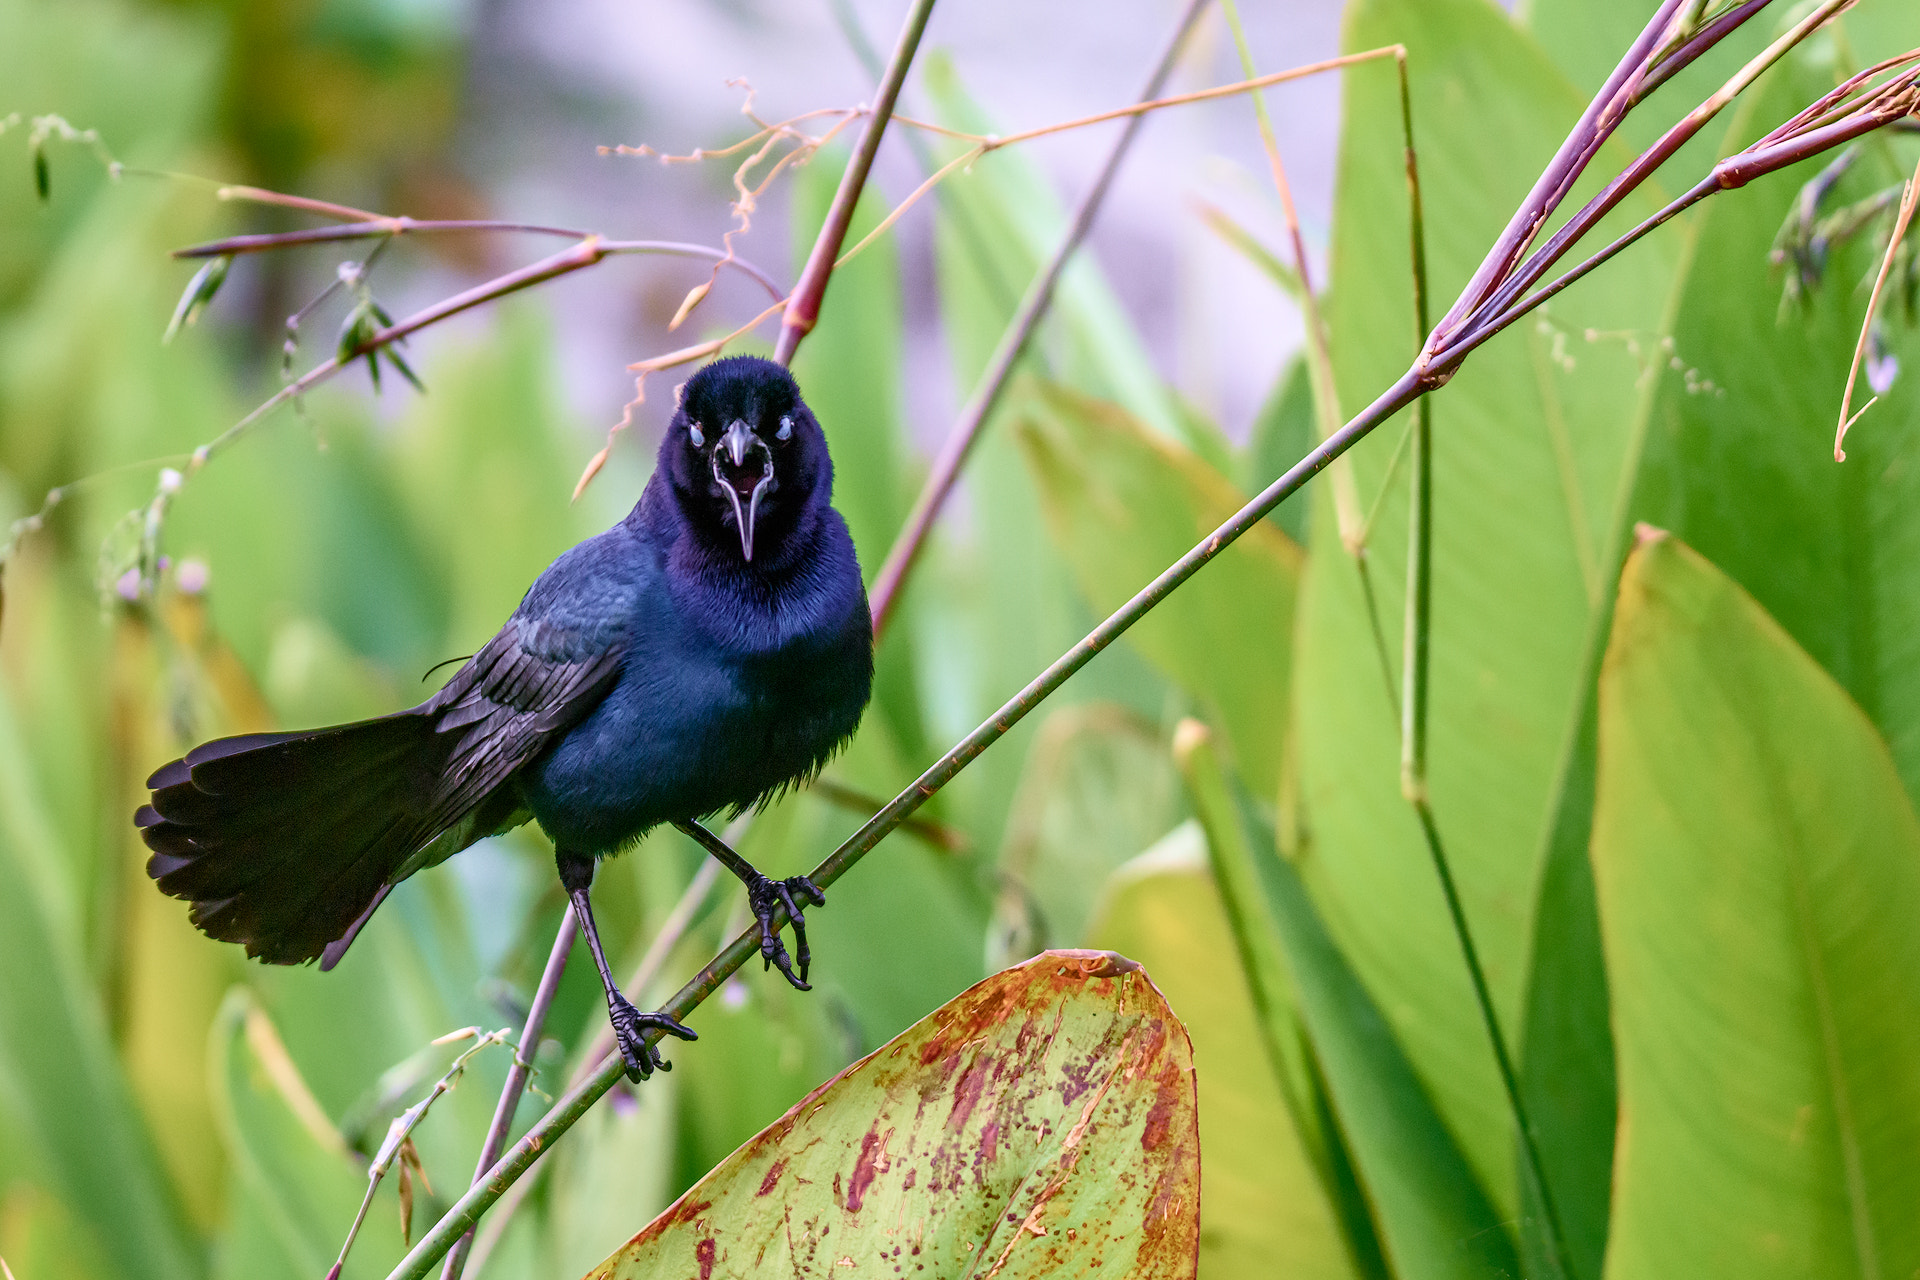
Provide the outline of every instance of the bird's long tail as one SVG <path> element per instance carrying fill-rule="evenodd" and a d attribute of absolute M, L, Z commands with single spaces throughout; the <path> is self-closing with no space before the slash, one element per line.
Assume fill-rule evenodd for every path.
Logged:
<path fill-rule="evenodd" d="M 299 733 L 257 734 L 211 741 L 155 772 L 147 781 L 153 797 L 134 817 L 152 854 L 146 868 L 163 892 L 191 903 L 190 920 L 207 935 L 246 946 L 248 955 L 271 963 L 336 962 L 396 880 L 396 872 L 439 834 L 446 820 L 431 813 L 456 734 L 436 734 L 433 717 L 416 712 Z"/>

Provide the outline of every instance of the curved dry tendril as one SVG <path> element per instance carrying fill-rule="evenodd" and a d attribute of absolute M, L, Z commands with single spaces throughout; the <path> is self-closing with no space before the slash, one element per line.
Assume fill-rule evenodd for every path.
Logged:
<path fill-rule="evenodd" d="M 686 154 L 667 153 L 647 144 L 619 144 L 598 146 L 598 154 L 656 158 L 663 164 L 690 164 L 748 153 L 731 175 L 736 195 L 730 207 L 737 224 L 723 235 L 724 255 L 715 265 L 708 279 L 690 290 L 666 327 L 675 332 L 709 292 L 722 266 L 735 260 L 734 238 L 750 232 L 758 201 L 783 171 L 803 165 L 851 122 L 868 114 L 867 108 L 821 108 L 769 124 L 751 110 L 755 92 L 749 81 L 737 78 L 726 83 L 746 90 L 741 112 L 760 127 L 743 140 L 718 149 L 697 148 Z M 833 125 L 817 136 L 798 127 L 803 122 L 833 117 Z M 630 409 L 644 399 L 639 393 L 609 435 L 609 440 L 630 423 Z M 753 171 L 778 153 L 757 181 Z M 576 497 L 584 487 L 589 474 L 575 490 Z M 598 463 L 590 465 L 590 472 L 598 472 Z M 783 143 L 790 144 L 785 151 L 778 151 Z"/>

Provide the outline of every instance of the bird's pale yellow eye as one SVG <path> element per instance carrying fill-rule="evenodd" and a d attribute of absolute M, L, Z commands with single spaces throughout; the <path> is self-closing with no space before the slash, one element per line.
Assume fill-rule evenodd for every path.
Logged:
<path fill-rule="evenodd" d="M 792 437 L 793 424 L 791 416 L 783 416 L 780 421 L 780 425 L 776 434 L 776 440 L 787 441 Z"/>
<path fill-rule="evenodd" d="M 696 447 L 703 447 L 705 442 L 705 436 L 699 423 L 695 422 L 690 424 L 690 441 Z"/>

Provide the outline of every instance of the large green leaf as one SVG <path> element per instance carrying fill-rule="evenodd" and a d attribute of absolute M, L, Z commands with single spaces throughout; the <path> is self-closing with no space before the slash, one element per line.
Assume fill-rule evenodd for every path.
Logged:
<path fill-rule="evenodd" d="M 1744 591 L 1678 540 L 1649 531 L 1625 568 L 1601 686 L 1599 781 L 1592 849 L 1614 1006 L 1622 1118 L 1607 1276 L 1906 1276 L 1920 1260 L 1920 956 L 1920 828 L 1885 743 L 1840 686 Z"/>
<path fill-rule="evenodd" d="M 1115 872 L 1102 889 L 1097 918 L 1088 933 L 1088 945 L 1117 950 L 1145 964 L 1193 1041 L 1196 1057 L 1202 1173 L 1200 1275 L 1210 1280 L 1277 1274 L 1307 1280 L 1355 1275 L 1328 1199 L 1303 1148 L 1278 1089 L 1215 885 L 1209 872 L 1203 832 L 1189 822 Z"/>
<path fill-rule="evenodd" d="M 1242 506 L 1245 499 L 1232 483 L 1187 449 L 1152 432 L 1118 406 L 1081 396 L 1052 384 L 1030 384 L 1019 404 L 1018 435 L 1041 492 L 1051 532 L 1090 602 L 1103 613 L 1118 607 Z M 1294 601 L 1302 558 L 1299 547 L 1271 524 L 1253 528 L 1191 583 L 1130 630 L 1126 638 L 1204 705 L 1209 718 L 1226 729 L 1243 773 L 1265 795 L 1277 787 L 1290 693 Z"/>
<path fill-rule="evenodd" d="M 956 1274 L 1020 1276 L 1192 1276 L 1199 1237 L 1199 1155 L 1191 1050 L 1184 1032 L 1139 965 L 1108 952 L 1049 952 L 985 980 L 826 1083 L 734 1154 L 591 1274 L 599 1280 L 697 1272 L 706 1276 Z"/>
<path fill-rule="evenodd" d="M 1384 1017 L 1330 937 L 1292 864 L 1281 857 L 1253 807 L 1238 799 L 1206 735 L 1183 727 L 1178 747 L 1208 841 L 1214 875 L 1235 902 L 1239 962 L 1261 970 L 1269 1019 L 1280 1015 L 1283 998 L 1299 1020 L 1304 1047 L 1294 1051 L 1290 1029 L 1269 1027 L 1270 1054 L 1295 1081 L 1295 1114 L 1320 1130 L 1309 1136 L 1328 1192 L 1338 1200 L 1354 1256 L 1404 1277 L 1458 1277 L 1463 1280 L 1516 1273 L 1512 1239 Z M 1285 995 L 1274 993 L 1274 969 L 1284 969 Z M 1285 1060 L 1305 1056 L 1304 1068 Z"/>
<path fill-rule="evenodd" d="M 1920 782 L 1920 675 L 1914 546 L 1920 543 L 1914 488 L 1920 454 L 1920 399 L 1906 378 L 1874 410 L 1847 465 L 1829 463 L 1833 419 L 1864 302 L 1845 287 L 1874 264 L 1858 247 L 1837 247 L 1828 266 L 1829 285 L 1807 312 L 1776 320 L 1779 283 L 1765 268 L 1772 239 L 1797 194 L 1795 177 L 1778 178 L 1717 198 L 1685 229 L 1684 254 L 1658 349 L 1649 333 L 1623 335 L 1641 344 L 1647 394 L 1632 423 L 1621 490 L 1601 561 L 1610 579 L 1625 552 L 1631 521 L 1642 518 L 1677 532 L 1754 593 L 1793 637 L 1847 687 L 1889 740 L 1911 796 Z M 1614 1085 L 1587 849 L 1593 795 L 1595 718 L 1590 692 L 1611 616 L 1605 600 L 1588 622 L 1582 718 L 1563 750 L 1536 911 L 1534 965 L 1526 1019 L 1526 1093 L 1581 1274 L 1598 1274 L 1610 1183 Z M 1728 147 L 1748 141 L 1820 93 L 1823 83 L 1789 63 L 1730 114 Z M 1911 35 L 1909 10 L 1870 3 L 1849 18 L 1850 35 L 1870 57 Z M 1899 345 L 1910 369 L 1920 348 L 1907 336 Z"/>
<path fill-rule="evenodd" d="M 74 1218 L 84 1223 L 119 1276 L 179 1280 L 200 1274 L 203 1266 L 114 1051 L 98 992 L 89 981 L 76 939 L 51 913 L 28 868 L 37 862 L 57 867 L 66 855 L 53 843 L 58 833 L 25 790 L 7 795 L 9 820 L 0 824 L 0 881 L 11 887 L 0 895 L 0 1103 L 8 1130 L 26 1140 L 26 1149 L 0 1154 L 0 1168 L 11 1178 L 24 1176 L 57 1196 Z M 23 744 L 0 691 L 0 770 L 16 782 L 27 773 L 22 764 Z M 22 843 L 23 834 L 46 843 Z"/>
<path fill-rule="evenodd" d="M 1638 367 L 1620 344 L 1582 348 L 1572 366 L 1555 358 L 1556 334 L 1526 325 L 1487 344 L 1435 398 L 1430 792 L 1503 1024 L 1517 1041 L 1539 859 L 1561 749 L 1576 702 L 1590 611 L 1605 597 L 1602 556 L 1638 396 Z M 1390 425 L 1351 454 L 1362 505 L 1380 501 L 1364 579 L 1341 543 L 1328 502 L 1317 502 L 1296 659 L 1301 804 L 1309 837 L 1299 864 L 1328 928 L 1384 1014 L 1496 1206 L 1517 1217 L 1509 1113 L 1459 949 L 1418 828 L 1398 788 L 1397 645 L 1376 646 L 1374 616 L 1387 637 L 1399 636 L 1405 574 L 1407 467 L 1387 473 L 1401 424 Z M 1586 103 L 1496 6 L 1477 0 L 1366 0 L 1349 8 L 1345 46 L 1357 49 L 1404 41 L 1409 55 L 1435 310 L 1465 282 Z M 1347 408 L 1364 404 L 1392 382 L 1412 356 L 1412 307 L 1397 87 L 1390 63 L 1349 72 L 1337 196 L 1330 317 L 1338 390 Z M 1653 329 L 1676 271 L 1673 239 L 1656 237 L 1555 301 L 1553 323 L 1574 333 Z M 1624 151 L 1608 150 L 1597 165 L 1622 163 Z"/>

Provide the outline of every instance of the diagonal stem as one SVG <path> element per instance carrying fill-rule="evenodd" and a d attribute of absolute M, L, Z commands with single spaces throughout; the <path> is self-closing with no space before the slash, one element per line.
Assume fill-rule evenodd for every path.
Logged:
<path fill-rule="evenodd" d="M 531 1005 L 492 1121 L 486 1134 L 473 1178 L 478 1182 L 498 1159 L 532 1070 L 532 1059 L 537 1053 L 544 1025 L 569 959 L 576 933 L 573 908 L 569 903 L 562 916 L 556 938 Z M 471 1231 L 461 1236 L 447 1256 L 441 1280 L 459 1280 L 475 1237 Z"/>
<path fill-rule="evenodd" d="M 1132 114 L 1111 147 L 1092 185 L 1084 194 L 1058 247 L 1032 283 L 936 460 L 903 527 L 876 576 L 870 598 L 876 639 L 884 633 L 906 578 L 911 571 L 941 509 L 982 430 L 1005 389 L 1036 328 L 1049 309 L 1064 268 L 1089 231 L 1108 190 L 1145 117 Z M 1155 100 L 1206 0 L 1189 0 L 1138 98 L 1143 102 Z"/>
<path fill-rule="evenodd" d="M 817 322 L 825 292 L 881 139 L 889 123 L 897 98 L 932 11 L 934 0 L 915 0 L 876 93 L 876 98 L 823 225 L 786 309 L 773 358 L 781 364 L 789 364 L 800 342 Z"/>

